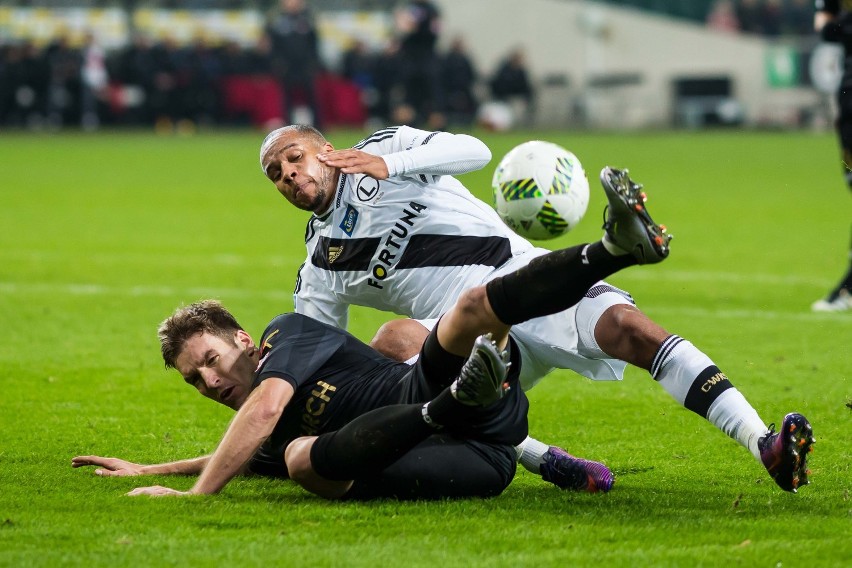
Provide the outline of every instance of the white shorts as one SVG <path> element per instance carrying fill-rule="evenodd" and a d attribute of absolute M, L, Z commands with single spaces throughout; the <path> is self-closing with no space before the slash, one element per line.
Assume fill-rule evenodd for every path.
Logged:
<path fill-rule="evenodd" d="M 624 361 L 611 358 L 600 349 L 594 337 L 594 330 L 601 316 L 609 307 L 619 304 L 636 305 L 628 293 L 602 281 L 594 285 L 580 302 L 567 310 L 548 316 L 535 319 L 513 326 L 510 333 L 520 348 L 522 365 L 520 379 L 523 390 L 529 390 L 554 369 L 569 369 L 592 380 L 621 380 L 626 366 Z M 418 321 L 431 331 L 438 319 L 423 319 Z"/>

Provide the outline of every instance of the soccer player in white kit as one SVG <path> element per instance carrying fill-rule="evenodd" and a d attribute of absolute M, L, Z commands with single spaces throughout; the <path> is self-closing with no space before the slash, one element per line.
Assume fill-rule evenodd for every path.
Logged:
<path fill-rule="evenodd" d="M 306 230 L 307 259 L 298 272 L 295 294 L 295 310 L 323 322 L 346 328 L 349 305 L 361 305 L 429 321 L 448 309 L 464 290 L 511 272 L 549 251 L 537 248 L 505 226 L 490 206 L 475 198 L 453 175 L 474 171 L 491 161 L 491 153 L 481 141 L 468 135 L 425 131 L 401 125 L 379 130 L 350 149 L 336 151 L 318 130 L 302 125 L 292 125 L 272 131 L 261 144 L 260 159 L 264 173 L 291 204 L 313 213 Z M 709 358 L 688 341 L 663 329 L 638 310 L 629 294 L 602 281 L 591 287 L 585 298 L 568 310 L 514 326 L 511 332 L 522 354 L 521 383 L 527 390 L 554 368 L 570 369 L 594 380 L 621 380 L 627 362 L 647 370 L 660 385 L 685 407 L 699 414 L 751 451 L 782 489 L 792 491 L 807 483 L 806 456 L 814 437 L 807 419 L 795 412 L 785 416 L 779 434 L 765 424 L 754 409 Z M 624 172 L 606 167 L 600 177 L 611 207 L 602 242 L 607 253 L 622 260 L 623 267 L 661 261 L 668 253 L 668 238 L 648 216 L 638 186 Z M 560 472 L 598 464 L 575 458 L 563 450 L 529 438 L 517 449 L 522 465 L 563 487 L 594 490 L 595 478 L 590 472 L 588 485 L 561 481 Z M 648 244 L 628 251 L 618 247 L 617 230 L 647 231 Z M 617 227 L 614 211 L 636 207 L 635 227 Z M 413 343 L 419 346 L 428 331 L 424 326 L 422 334 L 413 334 Z"/>

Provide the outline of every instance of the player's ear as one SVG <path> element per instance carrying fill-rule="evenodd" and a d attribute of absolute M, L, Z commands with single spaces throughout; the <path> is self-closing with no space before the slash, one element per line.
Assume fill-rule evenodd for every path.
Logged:
<path fill-rule="evenodd" d="M 245 351 L 249 353 L 256 348 L 252 339 L 248 333 L 243 330 L 239 330 L 235 332 L 235 340 L 238 346 L 239 346 Z"/>
<path fill-rule="evenodd" d="M 321 150 L 321 152 L 325 153 L 330 152 L 334 150 L 334 148 L 332 144 L 328 142 L 326 142 L 323 146 Z"/>

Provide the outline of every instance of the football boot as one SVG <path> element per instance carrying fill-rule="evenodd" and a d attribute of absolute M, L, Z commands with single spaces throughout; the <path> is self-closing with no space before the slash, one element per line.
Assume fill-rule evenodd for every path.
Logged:
<path fill-rule="evenodd" d="M 642 190 L 642 185 L 633 182 L 628 175 L 628 171 L 606 167 L 601 171 L 600 179 L 608 201 L 603 227 L 606 231 L 603 239 L 607 249 L 614 253 L 631 254 L 639 264 L 648 264 L 660 262 L 669 255 L 669 244 L 672 238 L 664 226 L 655 223 L 645 207 L 646 195 Z"/>
<path fill-rule="evenodd" d="M 540 472 L 543 480 L 548 481 L 563 489 L 569 490 L 591 492 L 608 492 L 614 484 L 614 476 L 611 470 L 602 463 L 575 457 L 563 449 L 552 445 L 545 454 L 543 462 L 540 467 Z"/>
<path fill-rule="evenodd" d="M 803 415 L 796 413 L 790 413 L 785 416 L 779 431 L 775 432 L 775 424 L 770 425 L 768 433 L 757 441 L 762 463 L 778 486 L 784 490 L 796 493 L 798 488 L 809 483 L 808 479 L 807 458 L 815 441 L 811 425 Z"/>
<path fill-rule="evenodd" d="M 487 406 L 502 398 L 509 387 L 506 381 L 510 364 L 508 350 L 499 350 L 490 333 L 477 337 L 470 355 L 462 368 L 459 376 L 450 386 L 453 397 L 461 403 L 470 406 Z"/>

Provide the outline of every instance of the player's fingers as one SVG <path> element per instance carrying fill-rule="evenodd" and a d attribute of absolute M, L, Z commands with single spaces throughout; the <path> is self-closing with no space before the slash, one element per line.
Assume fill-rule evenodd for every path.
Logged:
<path fill-rule="evenodd" d="M 363 157 L 359 156 L 340 156 L 338 157 L 332 157 L 325 161 L 326 165 L 334 167 L 349 167 L 358 165 L 366 163 L 366 161 Z"/>
<path fill-rule="evenodd" d="M 97 456 L 77 456 L 72 458 L 72 467 L 79 467 L 93 465 L 105 465 L 106 458 L 104 458 Z"/>
<path fill-rule="evenodd" d="M 136 488 L 132 490 L 125 495 L 129 496 L 150 495 L 159 495 L 164 493 L 165 488 L 161 486 L 152 486 L 150 487 L 142 487 Z"/>

